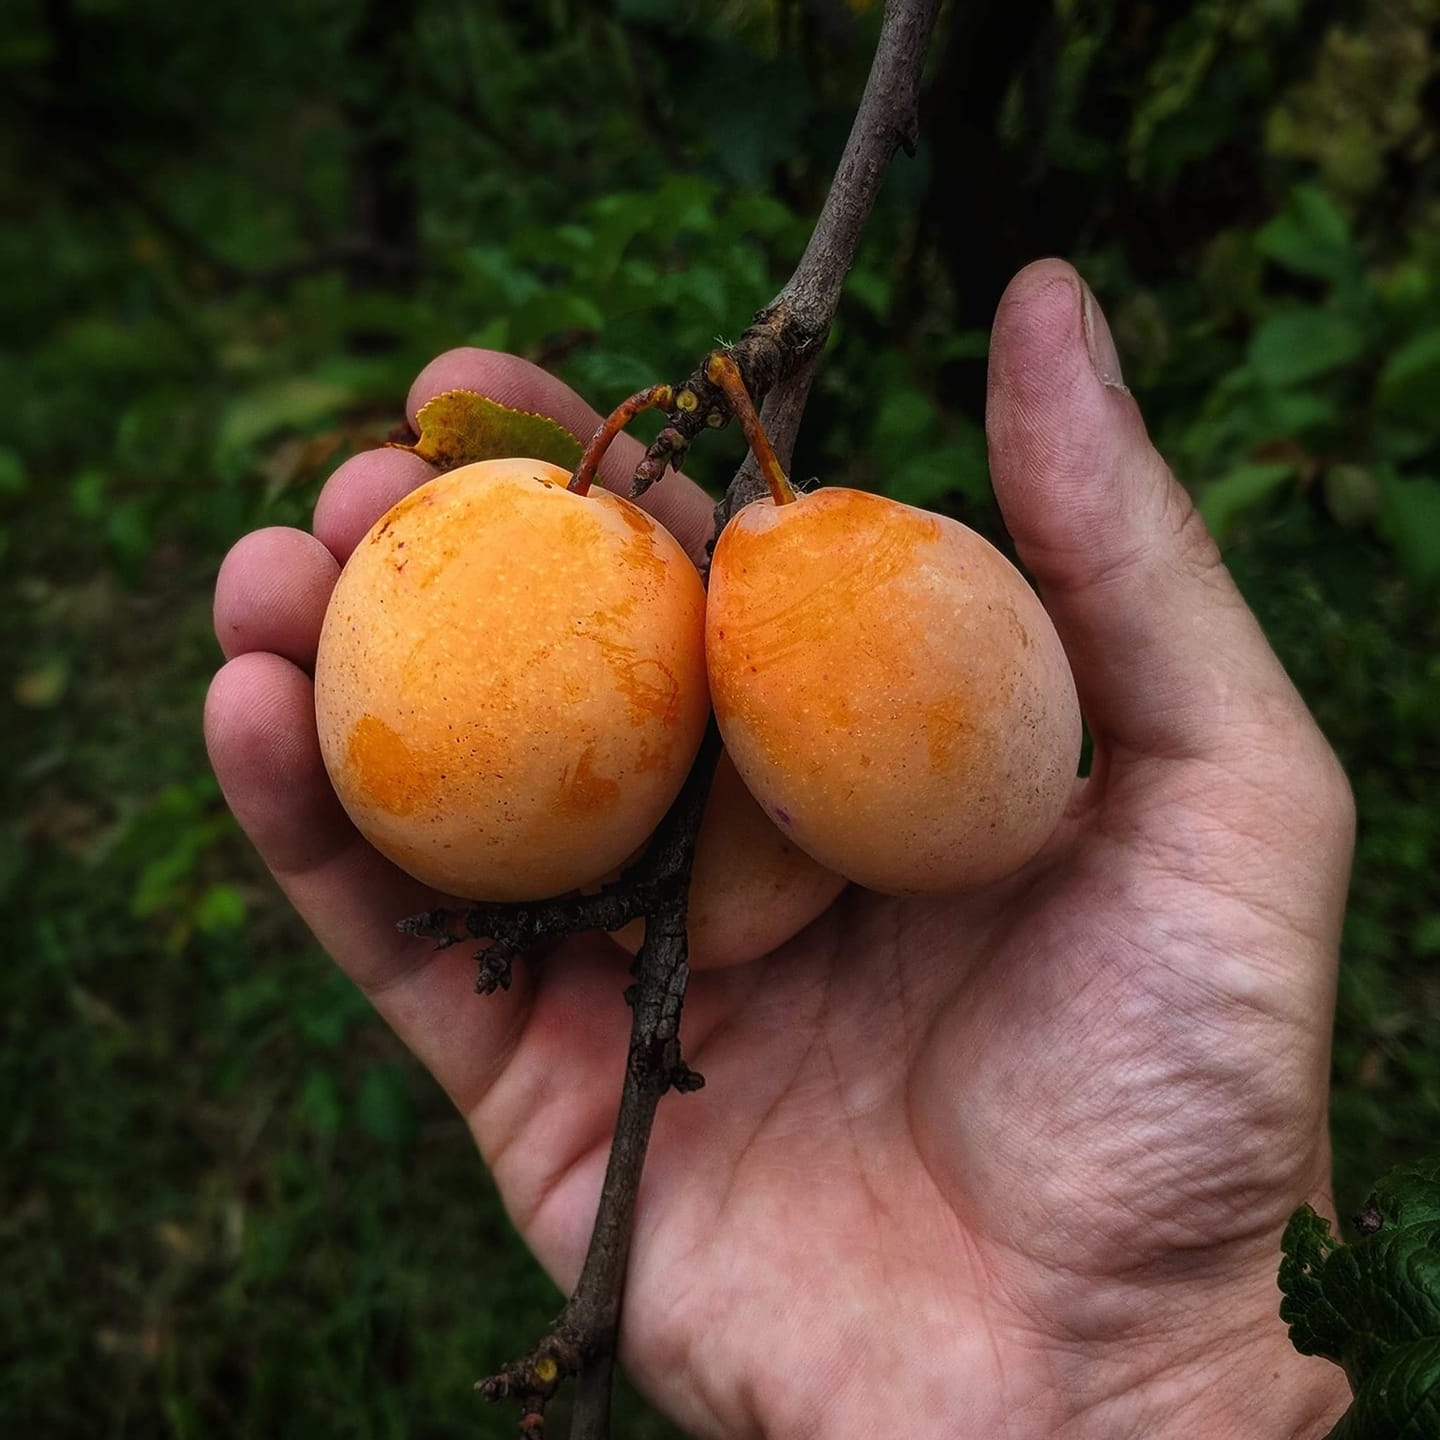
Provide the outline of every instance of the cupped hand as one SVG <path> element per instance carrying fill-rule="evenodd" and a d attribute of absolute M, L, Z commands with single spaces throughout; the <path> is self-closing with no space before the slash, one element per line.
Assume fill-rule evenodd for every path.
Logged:
<path fill-rule="evenodd" d="M 1024 270 L 1001 301 L 992 344 L 988 427 L 995 487 L 1009 528 L 1064 640 L 1094 742 L 1094 761 L 1053 841 L 1019 876 L 979 892 L 916 902 L 851 890 L 790 945 L 752 966 L 693 977 L 683 1027 L 686 1058 L 709 1083 L 661 1105 L 640 1196 L 621 1347 L 626 1366 L 658 1403 L 697 1436 L 988 1437 L 1318 1437 L 1345 1403 L 1339 1372 L 1289 1351 L 1274 1281 L 1283 1220 L 1304 1199 L 1328 1208 L 1327 1074 L 1338 940 L 1354 825 L 1349 790 L 1335 760 L 1236 590 L 1191 503 L 1150 445 L 1100 312 L 1072 269 L 1052 260 Z M 325 602 L 348 552 L 386 508 L 433 472 L 414 456 L 389 450 L 355 456 L 332 477 L 316 508 L 313 533 L 266 529 L 242 539 L 223 564 L 215 620 L 227 658 L 207 702 L 206 739 L 226 797 L 295 908 L 466 1115 L 520 1230 L 562 1287 L 576 1279 L 600 1188 L 628 1034 L 626 956 L 601 935 L 571 939 L 495 997 L 475 997 L 469 955 L 397 936 L 396 919 L 439 903 L 362 841 L 335 800 L 318 755 L 310 678 Z M 416 380 L 409 407 L 457 385 L 554 416 L 583 438 L 597 417 L 558 381 L 512 357 L 465 349 L 440 357 Z M 646 501 L 697 556 L 709 528 L 710 502 L 683 479 L 667 477 Z M 601 478 L 623 489 L 636 449 L 620 443 Z"/>

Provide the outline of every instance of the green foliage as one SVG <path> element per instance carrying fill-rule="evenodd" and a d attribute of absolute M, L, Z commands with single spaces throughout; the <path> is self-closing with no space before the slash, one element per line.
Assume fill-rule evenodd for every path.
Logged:
<path fill-rule="evenodd" d="M 1200 475 L 1231 466 L 1200 491 L 1201 508 L 1222 540 L 1235 537 L 1244 521 L 1298 486 L 1322 481 L 1322 496 L 1331 503 L 1326 483 L 1337 470 L 1354 480 L 1357 472 L 1373 479 L 1377 502 L 1368 510 L 1339 501 L 1334 518 L 1373 532 L 1392 545 L 1404 573 L 1423 593 L 1440 577 L 1440 530 L 1432 523 L 1435 483 L 1429 473 L 1440 466 L 1435 437 L 1437 404 L 1440 400 L 1440 287 L 1406 272 L 1421 256 L 1405 257 L 1389 272 L 1367 268 L 1360 244 L 1335 204 L 1311 184 L 1292 188 L 1283 211 L 1254 235 L 1255 250 L 1280 276 L 1303 277 L 1317 288 L 1313 300 L 1277 300 L 1264 288 L 1251 292 L 1241 307 L 1254 325 L 1241 363 L 1218 380 L 1204 409 L 1175 442 Z M 1262 458 L 1283 449 L 1283 459 Z"/>
<path fill-rule="evenodd" d="M 1363 1235 L 1349 1245 L 1340 1245 L 1327 1222 L 1306 1205 L 1293 1215 L 1283 1238 L 1279 1283 L 1284 1296 L 1280 1317 L 1289 1324 L 1292 1342 L 1302 1353 L 1322 1356 L 1344 1367 L 1356 1396 L 1350 1409 L 1331 1433 L 1331 1440 L 1387 1440 L 1393 1436 L 1432 1434 L 1440 1429 L 1440 1160 L 1393 1169 L 1377 1186 L 1363 1214 Z"/>
<path fill-rule="evenodd" d="M 205 682 L 219 659 L 209 632 L 210 587 L 226 546 L 258 524 L 303 524 L 332 465 L 389 434 L 417 369 L 454 344 L 511 348 L 564 375 L 602 409 L 655 379 L 677 380 L 771 296 L 804 246 L 868 62 L 879 6 L 433 3 L 301 0 L 279 22 L 266 6 L 65 0 L 20 7 L 0 39 L 0 196 L 11 222 L 0 229 L 0 647 L 9 712 L 0 827 L 0 898 L 10 959 L 0 973 L 0 1232 L 9 1262 L 0 1296 L 0 1431 L 51 1436 L 509 1435 L 512 1418 L 471 1409 L 469 1383 L 542 1327 L 557 1296 L 515 1242 L 457 1117 L 305 936 L 227 818 L 197 737 Z M 1164 7 L 1063 1 L 1017 57 L 939 53 L 930 103 L 990 97 L 959 145 L 935 129 L 882 195 L 816 386 L 795 469 L 948 509 L 993 530 L 979 398 L 986 329 L 1004 274 L 1047 249 L 1072 253 L 1102 298 L 1156 439 L 1195 489 L 1244 589 L 1353 777 L 1361 819 L 1335 1043 L 1337 1191 L 1353 1208 L 1365 1176 L 1440 1145 L 1440 907 L 1434 898 L 1440 818 L 1429 793 L 1440 757 L 1440 242 L 1423 98 L 1435 68 L 1435 0 L 1364 0 L 1326 29 L 1316 0 Z M 694 472 L 718 488 L 741 454 L 734 427 L 695 446 Z M 631 1405 L 624 1434 L 669 1433 Z"/>

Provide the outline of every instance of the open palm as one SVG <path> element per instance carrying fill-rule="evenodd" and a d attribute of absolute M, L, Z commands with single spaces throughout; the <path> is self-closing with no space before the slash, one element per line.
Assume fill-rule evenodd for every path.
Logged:
<path fill-rule="evenodd" d="M 1345 779 L 1226 574 L 1190 504 L 1150 446 L 1098 311 L 1069 267 L 1046 261 L 1017 277 L 1001 306 L 992 347 L 989 434 L 997 497 L 1067 647 L 1096 749 L 1093 770 L 1044 853 L 1012 880 L 958 897 L 914 902 L 850 890 L 807 931 L 763 962 L 693 978 L 682 1037 L 708 1088 L 662 1104 L 640 1197 L 623 1335 L 623 1358 L 655 1400 L 697 1434 L 733 1436 L 1317 1436 L 1341 1405 L 1328 1368 L 1291 1356 L 1276 1314 L 1277 1235 L 1290 1209 L 1327 1191 L 1326 1084 L 1335 959 L 1353 823 Z M 363 843 L 332 796 L 318 753 L 309 670 L 337 567 L 378 514 L 432 472 L 411 455 L 377 451 L 342 466 L 316 508 L 315 533 L 265 530 L 240 541 L 221 572 L 215 618 L 227 656 L 207 705 L 207 740 L 227 798 L 298 910 L 465 1113 L 523 1234 L 562 1286 L 577 1276 L 600 1188 L 628 1034 L 624 954 L 598 934 L 566 941 L 499 996 L 475 998 L 470 959 L 396 936 L 393 921 L 436 902 Z M 457 350 L 426 368 L 410 406 L 457 384 L 550 414 L 585 435 L 594 415 L 557 381 L 511 357 Z M 652 491 L 654 511 L 696 552 L 708 528 L 709 502 L 673 477 Z M 609 480 L 620 485 L 635 453 L 615 446 Z"/>

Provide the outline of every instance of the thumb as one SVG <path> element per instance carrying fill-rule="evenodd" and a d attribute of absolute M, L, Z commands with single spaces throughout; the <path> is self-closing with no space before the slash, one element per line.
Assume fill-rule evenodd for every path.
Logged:
<path fill-rule="evenodd" d="M 1297 725 L 1313 733 L 1313 723 L 1225 568 L 1201 517 L 1150 442 L 1137 404 L 1123 385 L 1114 342 L 1098 303 L 1072 266 L 1047 259 L 1027 267 L 1012 281 L 998 307 L 990 351 L 987 423 L 992 474 L 998 501 L 1022 559 L 1036 577 L 1072 664 L 1086 717 L 1101 752 L 1113 757 L 1207 758 L 1222 750 L 1233 761 L 1236 724 L 1293 741 Z"/>

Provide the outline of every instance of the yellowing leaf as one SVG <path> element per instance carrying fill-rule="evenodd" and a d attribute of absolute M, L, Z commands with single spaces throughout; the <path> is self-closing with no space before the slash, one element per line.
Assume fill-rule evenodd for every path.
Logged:
<path fill-rule="evenodd" d="M 390 441 L 392 447 L 411 452 L 445 472 L 486 459 L 517 457 L 544 460 L 570 470 L 577 465 L 584 447 L 570 432 L 549 417 L 504 406 L 476 392 L 453 390 L 434 397 L 417 412 L 421 438 L 413 445 Z"/>

